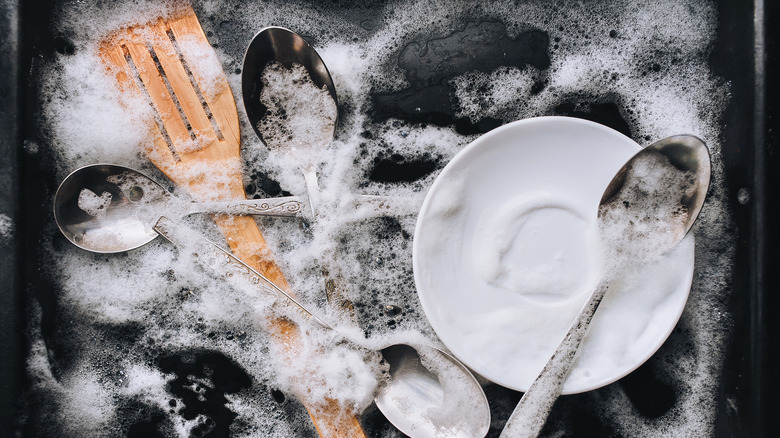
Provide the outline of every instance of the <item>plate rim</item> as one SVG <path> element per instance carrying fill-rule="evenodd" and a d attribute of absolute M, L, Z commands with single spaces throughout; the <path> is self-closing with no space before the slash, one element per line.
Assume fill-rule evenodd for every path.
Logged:
<path fill-rule="evenodd" d="M 454 155 L 439 173 L 426 194 L 416 221 L 412 245 L 413 258 L 412 263 L 415 289 L 422 308 L 430 325 L 442 343 L 446 346 L 440 332 L 441 328 L 436 327 L 429 316 L 432 311 L 427 308 L 434 305 L 425 298 L 425 294 L 421 294 L 421 284 L 418 252 L 419 248 L 417 233 L 429 207 L 431 195 L 442 182 L 441 175 L 445 174 L 452 163 L 456 164 L 465 159 L 484 144 L 505 131 L 516 129 L 525 125 L 558 122 L 578 124 L 603 131 L 628 141 L 636 146 L 635 153 L 644 148 L 621 132 L 602 124 L 581 118 L 565 116 L 540 116 L 518 120 L 505 124 L 478 137 Z M 594 382 L 589 385 L 582 385 L 568 388 L 564 385 L 563 395 L 582 393 L 606 386 L 623 378 L 641 366 L 660 349 L 679 322 L 685 308 L 690 295 L 695 265 L 695 241 L 690 250 L 690 261 L 685 272 L 681 272 L 681 279 L 678 287 L 685 287 L 683 303 L 671 317 L 669 327 L 660 333 L 657 341 L 649 347 L 644 355 L 638 355 L 635 363 L 620 372 Z M 522 392 L 529 389 L 506 383 L 506 381 L 488 377 L 473 368 L 462 358 L 450 350 L 451 354 L 460 360 L 475 373 L 489 381 L 507 388 Z"/>

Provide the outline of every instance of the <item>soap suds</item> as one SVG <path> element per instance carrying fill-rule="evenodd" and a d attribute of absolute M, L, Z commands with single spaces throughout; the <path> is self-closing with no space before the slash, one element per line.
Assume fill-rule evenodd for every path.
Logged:
<path fill-rule="evenodd" d="M 15 229 L 13 221 L 10 216 L 4 213 L 0 213 L 0 245 L 5 245 L 13 239 L 14 235 L 14 229 Z"/>
<path fill-rule="evenodd" d="M 459 134 L 453 128 L 393 119 L 374 121 L 372 93 L 392 93 L 409 87 L 410 80 L 397 61 L 403 49 L 414 44 L 425 51 L 424 35 L 443 37 L 476 21 L 502 22 L 511 38 L 533 28 L 548 34 L 550 68 L 506 66 L 489 72 L 473 71 L 452 78 L 446 83 L 456 116 L 475 122 L 490 116 L 504 121 L 554 113 L 561 102 L 573 99 L 578 104 L 613 102 L 629 125 L 631 136 L 641 144 L 685 131 L 701 136 L 708 143 L 714 159 L 712 190 L 696 227 L 697 273 L 680 329 L 657 355 L 665 378 L 677 388 L 674 409 L 656 419 L 647 419 L 633 409 L 618 385 L 599 391 L 599 415 L 623 436 L 675 436 L 712 435 L 720 368 L 730 319 L 724 308 L 733 247 L 724 202 L 720 116 L 729 97 L 726 85 L 709 70 L 707 62 L 717 24 L 715 4 L 697 0 L 641 3 L 627 0 L 600 3 L 484 2 L 472 8 L 432 1 L 395 1 L 377 6 L 368 26 L 354 22 L 345 9 L 316 7 L 306 2 L 274 1 L 259 3 L 207 0 L 193 5 L 235 94 L 239 94 L 241 59 L 251 37 L 264 25 L 282 25 L 304 35 L 317 49 L 334 77 L 341 111 L 336 137 L 318 164 L 324 202 L 337 207 L 344 192 L 411 197 L 426 193 L 442 166 L 477 136 Z M 123 255 L 97 256 L 57 241 L 52 221 L 44 238 L 47 272 L 58 289 L 50 304 L 56 307 L 55 334 L 42 335 L 32 317 L 28 373 L 33 376 L 27 424 L 35 424 L 41 435 L 82 436 L 124 436 L 133 424 L 149 424 L 168 436 L 187 436 L 215 428 L 232 436 L 316 436 L 307 414 L 291 393 L 281 399 L 277 391 L 284 380 L 261 321 L 266 310 L 202 271 L 161 239 Z M 141 152 L 152 139 L 146 126 L 155 116 L 145 99 L 116 98 L 121 93 L 96 54 L 98 44 L 110 31 L 169 14 L 177 6 L 150 1 L 130 1 L 107 5 L 71 1 L 57 6 L 54 29 L 74 43 L 74 53 L 41 60 L 33 70 L 41 79 L 41 151 L 48 152 L 58 179 L 82 165 L 108 161 L 139 169 L 161 181 L 166 180 Z M 353 302 L 360 329 L 374 341 L 400 332 L 435 339 L 416 298 L 411 272 L 411 246 L 415 217 L 375 218 L 343 224 L 335 210 L 312 230 L 296 220 L 260 219 L 265 238 L 299 298 L 332 322 L 342 315 L 325 304 L 320 268 L 322 253 L 330 253 L 341 270 L 343 294 Z M 281 190 L 301 196 L 305 187 L 294 163 L 278 159 L 258 140 L 240 107 L 244 185 L 261 187 L 252 174 L 258 170 L 282 184 Z M 408 160 L 431 159 L 435 170 L 412 182 L 391 183 L 366 179 L 378 157 L 391 159 L 395 153 Z M 367 382 L 332 393 L 356 406 L 365 405 Z M 182 377 L 161 369 L 172 354 L 198 371 Z M 220 372 L 226 369 L 251 381 L 242 387 L 218 389 Z M 192 218 L 187 222 L 215 240 L 221 238 L 208 218 Z M 202 406 L 221 399 L 229 413 L 211 414 Z M 225 362 L 199 363 L 207 353 L 230 358 Z M 567 434 L 571 427 L 564 422 L 551 425 L 552 434 Z M 371 436 L 396 437 L 400 433 L 380 426 Z M 333 354 L 336 360 L 352 357 L 346 352 Z M 398 306 L 400 313 L 386 311 L 387 305 Z M 213 52 L 198 50 L 199 56 L 211 57 Z M 215 169 L 195 169 L 207 175 Z"/>
<path fill-rule="evenodd" d="M 675 245 L 680 236 L 681 230 L 685 230 L 690 213 L 681 200 L 693 198 L 697 188 L 694 172 L 680 170 L 670 163 L 667 157 L 658 153 L 653 153 L 634 158 L 626 170 L 624 184 L 613 194 L 608 203 L 602 202 L 599 209 L 599 224 L 601 238 L 608 252 L 608 257 L 618 264 L 635 263 L 636 260 L 655 260 Z"/>
<path fill-rule="evenodd" d="M 594 234 L 585 219 L 569 207 L 572 203 L 551 199 L 546 193 L 527 193 L 506 201 L 497 211 L 489 211 L 484 214 L 475 232 L 476 239 L 471 254 L 475 270 L 485 282 L 504 289 L 514 291 L 529 298 L 547 301 L 565 300 L 581 293 L 592 283 L 591 274 L 599 261 L 599 248 L 594 241 Z"/>
<path fill-rule="evenodd" d="M 303 65 L 293 63 L 289 70 L 279 63 L 270 63 L 264 69 L 262 75 L 263 90 L 260 96 L 260 101 L 266 108 L 266 112 L 256 127 L 263 134 L 263 138 L 268 148 L 288 148 L 290 154 L 304 154 L 308 160 L 313 160 L 312 150 L 317 151 L 329 143 L 337 119 L 337 108 L 326 87 L 317 88 Z"/>
<path fill-rule="evenodd" d="M 262 139 L 269 149 L 268 161 L 288 171 L 280 172 L 278 178 L 281 183 L 299 192 L 304 191 L 306 186 L 300 184 L 300 168 L 307 168 L 312 165 L 316 166 L 332 140 L 338 115 L 337 107 L 326 86 L 318 88 L 303 65 L 294 62 L 289 69 L 280 63 L 272 62 L 265 67 L 260 77 L 263 87 L 260 96 L 260 103 L 267 109 L 255 127 L 262 135 Z"/>
<path fill-rule="evenodd" d="M 103 192 L 100 196 L 88 189 L 82 189 L 79 194 L 78 203 L 79 208 L 88 214 L 99 219 L 105 217 L 106 212 L 111 202 L 112 196 L 110 192 Z"/>

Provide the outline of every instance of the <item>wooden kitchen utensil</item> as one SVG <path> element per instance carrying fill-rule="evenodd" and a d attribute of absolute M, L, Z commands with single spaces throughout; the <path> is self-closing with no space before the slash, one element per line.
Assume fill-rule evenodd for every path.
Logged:
<path fill-rule="evenodd" d="M 118 31 L 106 38 L 100 49 L 100 57 L 117 81 L 122 93 L 143 94 L 150 100 L 156 110 L 157 118 L 148 123 L 155 140 L 144 149 L 151 161 L 178 185 L 185 188 L 196 201 L 246 199 L 241 170 L 239 121 L 234 98 L 215 52 L 209 43 L 192 8 L 185 7 L 172 16 Z M 289 290 L 289 284 L 272 258 L 260 230 L 252 217 L 216 215 L 214 219 L 233 253 L 283 289 Z M 308 400 L 302 397 L 320 437 L 366 437 L 354 415 L 332 400 Z M 272 321 L 272 335 L 283 345 L 290 361 L 295 360 L 295 350 L 302 334 L 292 322 L 281 318 Z"/>

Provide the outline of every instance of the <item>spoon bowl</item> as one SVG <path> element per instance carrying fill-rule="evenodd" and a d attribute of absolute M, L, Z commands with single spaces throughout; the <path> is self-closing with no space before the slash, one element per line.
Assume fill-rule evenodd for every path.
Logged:
<path fill-rule="evenodd" d="M 670 241 L 675 244 L 685 236 L 693 225 L 699 214 L 703 205 L 709 186 L 711 167 L 709 152 L 704 142 L 700 139 L 692 135 L 677 135 L 662 139 L 641 150 L 622 167 L 609 183 L 600 202 L 599 217 L 602 221 L 606 212 L 619 202 L 621 194 L 632 189 L 626 185 L 639 184 L 638 179 L 626 181 L 629 174 L 637 162 L 653 156 L 656 162 L 666 162 L 681 174 L 689 174 L 692 179 L 690 189 L 680 194 L 679 205 L 686 213 L 681 221 L 675 221 L 675 225 L 672 230 L 673 236 Z"/>
<path fill-rule="evenodd" d="M 278 62 L 288 69 L 295 63 L 304 66 L 315 85 L 320 88 L 325 87 L 338 107 L 338 100 L 334 83 L 329 71 L 319 55 L 311 45 L 298 34 L 282 27 L 273 26 L 261 29 L 253 38 L 244 55 L 241 80 L 243 101 L 249 121 L 261 141 L 265 142 L 263 133 L 258 127 L 260 120 L 264 117 L 267 108 L 261 102 L 261 93 L 264 85 L 261 79 L 265 67 L 272 62 Z"/>
<path fill-rule="evenodd" d="M 75 245 L 85 250 L 100 253 L 113 253 L 127 251 L 140 247 L 154 240 L 159 234 L 152 229 L 153 221 L 140 215 L 137 202 L 142 199 L 150 205 L 168 199 L 168 192 L 153 180 L 142 175 L 145 184 L 129 191 L 123 191 L 112 179 L 131 169 L 107 164 L 101 164 L 83 167 L 74 171 L 65 178 L 56 191 L 54 199 L 54 216 L 59 229 L 67 239 Z M 91 197 L 92 203 L 99 202 L 93 209 L 85 208 L 85 203 L 89 203 Z"/>
<path fill-rule="evenodd" d="M 405 344 L 395 344 L 381 350 L 382 355 L 389 364 L 391 379 L 396 383 L 382 387 L 374 400 L 381 412 L 404 434 L 414 437 L 436 437 L 444 435 L 440 430 L 445 429 L 457 430 L 460 436 L 468 436 L 481 437 L 486 435 L 490 425 L 490 415 L 483 410 L 487 407 L 487 400 L 479 384 L 464 365 L 452 356 L 436 348 L 428 346 L 412 346 Z M 460 391 L 463 397 L 453 397 L 451 390 Z M 433 372 L 424 365 L 435 367 L 437 372 Z M 482 397 L 473 397 L 480 393 Z"/>
<path fill-rule="evenodd" d="M 315 216 L 320 202 L 320 192 L 316 170 L 319 152 L 328 146 L 333 139 L 338 121 L 338 101 L 335 87 L 330 73 L 316 50 L 298 34 L 282 27 L 266 27 L 255 36 L 245 52 L 242 71 L 242 95 L 248 118 L 253 129 L 263 143 L 271 147 L 285 148 L 287 153 L 296 161 L 304 178 L 312 212 Z M 288 71 L 295 65 L 303 66 L 314 85 L 318 88 L 326 87 L 335 111 L 333 117 L 329 116 L 328 103 L 318 99 L 307 100 L 290 96 L 276 96 L 277 100 L 284 101 L 296 108 L 295 112 L 305 112 L 311 129 L 301 126 L 291 121 L 291 117 L 302 114 L 289 114 L 271 125 L 273 131 L 281 129 L 294 137 L 301 136 L 295 141 L 268 141 L 275 137 L 264 131 L 262 120 L 269 115 L 269 109 L 263 102 L 263 72 L 271 63 L 279 63 Z M 295 85 L 291 82 L 281 86 L 285 88 Z M 275 87 L 271 92 L 281 92 Z M 310 124 L 322 124 L 315 128 Z M 297 146 L 303 150 L 296 150 Z"/>

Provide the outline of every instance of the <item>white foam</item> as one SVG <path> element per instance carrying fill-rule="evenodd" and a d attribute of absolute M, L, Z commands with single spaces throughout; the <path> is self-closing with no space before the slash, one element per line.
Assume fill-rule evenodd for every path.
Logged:
<path fill-rule="evenodd" d="M 275 349 L 275 356 L 280 358 L 277 369 L 279 378 L 282 383 L 282 389 L 316 405 L 328 399 L 340 400 L 345 408 L 355 412 L 362 412 L 372 403 L 374 391 L 379 383 L 382 367 L 379 363 L 382 355 L 355 348 L 354 344 L 344 343 L 340 335 L 332 331 L 309 330 L 303 342 L 296 344 L 292 362 L 285 359 L 290 355 L 283 348 Z"/>
<path fill-rule="evenodd" d="M 262 219 L 264 235 L 298 296 L 333 321 L 340 314 L 324 306 L 319 266 L 326 252 L 340 269 L 344 294 L 359 305 L 358 319 L 374 341 L 398 332 L 430 342 L 435 336 L 420 311 L 411 280 L 411 240 L 415 217 L 341 222 L 337 209 L 345 192 L 405 196 L 424 194 L 437 172 L 411 183 L 391 184 L 365 181 L 376 157 L 399 153 L 409 159 L 427 156 L 443 164 L 475 137 L 459 135 L 450 127 L 420 126 L 391 119 L 380 123 L 370 120 L 371 92 L 388 93 L 409 87 L 409 80 L 395 62 L 401 50 L 427 32 L 443 37 L 472 20 L 502 21 L 512 38 L 529 29 L 540 29 L 550 34 L 550 69 L 504 67 L 492 72 L 469 72 L 450 80 L 458 116 L 477 121 L 487 116 L 513 119 L 548 114 L 567 96 L 582 92 L 589 102 L 615 101 L 640 143 L 686 131 L 705 138 L 714 156 L 711 196 L 694 231 L 697 235 L 697 275 L 683 323 L 696 347 L 691 352 L 677 336 L 658 355 L 670 382 L 680 382 L 675 410 L 652 422 L 635 413 L 618 386 L 606 389 L 601 413 L 622 436 L 709 435 L 713 429 L 718 383 L 729 316 L 723 312 L 733 244 L 726 233 L 729 217 L 724 207 L 719 118 L 729 90 L 707 67 L 717 21 L 715 4 L 704 1 L 613 2 L 568 5 L 564 14 L 554 3 L 482 2 L 469 12 L 456 3 L 423 0 L 387 3 L 375 14 L 367 31 L 341 10 L 285 1 L 256 2 L 206 1 L 195 5 L 202 25 L 214 45 L 235 94 L 241 89 L 238 69 L 248 39 L 264 25 L 283 25 L 311 38 L 334 76 L 342 111 L 336 137 L 319 167 L 324 203 L 332 208 L 314 230 L 303 230 L 297 221 Z M 115 363 L 109 352 L 123 347 L 130 350 L 119 366 L 132 382 L 123 390 L 98 381 L 98 372 L 87 360 L 73 364 L 67 385 L 58 385 L 39 334 L 28 367 L 36 393 L 86 407 L 71 416 L 49 420 L 66 433 L 122 434 L 115 396 L 139 394 L 156 407 L 168 403 L 163 377 L 145 366 L 145 351 L 216 350 L 230 357 L 254 378 L 253 387 L 229 395 L 230 409 L 239 414 L 232 431 L 235 436 L 297 436 L 315 433 L 304 411 L 285 405 L 286 415 L 266 392 L 288 381 L 280 364 L 267 354 L 272 345 L 264 330 L 265 310 L 241 293 L 233 293 L 160 240 L 140 249 L 116 256 L 97 256 L 47 242 L 51 273 L 62 289 L 57 305 L 67 322 L 81 328 L 71 338 L 56 340 L 96 363 Z M 154 113 L 143 99 L 123 98 L 97 55 L 97 44 L 111 30 L 166 15 L 177 6 L 150 1 L 131 1 L 108 5 L 71 2 L 58 10 L 55 27 L 74 42 L 75 53 L 42 60 L 38 68 L 46 98 L 41 113 L 46 137 L 39 148 L 52 147 L 56 171 L 61 178 L 78 166 L 99 162 L 113 162 L 139 168 L 160 177 L 138 147 L 151 141 L 147 126 Z M 284 190 L 303 195 L 306 186 L 290 162 L 271 154 L 258 142 L 241 109 L 244 169 L 257 168 L 281 182 Z M 320 371 L 331 377 L 311 389 L 318 395 L 326 393 L 357 407 L 365 407 L 371 374 L 356 360 L 356 384 L 337 386 L 345 377 L 334 363 L 355 357 L 352 350 L 338 350 Z M 134 341 L 94 342 L 91 327 L 143 326 L 143 334 Z M 186 436 L 194 425 L 174 413 L 168 416 L 178 434 Z M 193 64 L 212 66 L 213 54 L 199 46 Z M 214 238 L 221 238 L 207 219 L 189 222 Z M 392 317 L 384 313 L 386 304 L 398 305 L 404 312 Z M 531 93 L 531 84 L 539 78 L 547 82 L 542 92 Z M 553 433 L 567 434 L 566 424 L 551 426 Z M 312 340 L 308 358 L 314 362 L 317 340 Z M 211 175 L 213 167 L 193 170 Z M 203 93 L 219 92 L 206 86 Z"/>
<path fill-rule="evenodd" d="M 4 245 L 9 242 L 10 242 L 14 235 L 14 231 L 15 229 L 13 221 L 10 216 L 4 213 L 0 213 L 0 244 Z"/>
<path fill-rule="evenodd" d="M 475 271 L 487 283 L 505 290 L 513 291 L 532 299 L 551 300 L 565 300 L 583 290 L 582 286 L 592 283 L 592 274 L 599 263 L 599 249 L 588 221 L 570 206 L 576 203 L 553 199 L 546 193 L 527 193 L 509 200 L 499 209 L 483 216 L 475 231 L 476 239 L 471 256 Z"/>
<path fill-rule="evenodd" d="M 302 154 L 307 161 L 315 160 L 317 156 L 312 156 L 312 151 L 317 151 L 329 145 L 337 116 L 337 108 L 326 87 L 318 88 L 314 83 L 303 65 L 294 63 L 289 70 L 279 63 L 269 63 L 263 71 L 262 76 L 263 89 L 260 96 L 260 102 L 267 108 L 257 127 L 263 134 L 263 139 L 270 148 L 285 148 L 290 155 Z"/>
<path fill-rule="evenodd" d="M 38 388 L 43 388 L 51 397 L 43 417 L 58 424 L 59 434 L 75 436 L 86 434 L 97 436 L 104 436 L 105 431 L 115 419 L 115 411 L 112 402 L 112 393 L 115 389 L 100 382 L 98 374 L 93 372 L 82 372 L 54 375 L 52 364 L 49 360 L 47 348 L 42 338 L 38 337 L 31 344 L 30 353 L 26 361 L 28 373 Z M 84 357 L 77 368 L 90 367 L 89 359 Z M 39 320 L 40 309 L 36 308 L 31 312 L 33 321 Z M 40 337 L 40 332 L 35 331 Z"/>
<path fill-rule="evenodd" d="M 78 198 L 78 205 L 80 209 L 90 215 L 99 219 L 104 217 L 108 207 L 111 202 L 112 196 L 110 192 L 103 192 L 100 196 L 88 189 L 82 189 Z"/>

